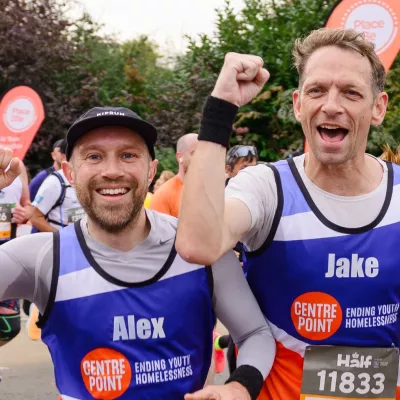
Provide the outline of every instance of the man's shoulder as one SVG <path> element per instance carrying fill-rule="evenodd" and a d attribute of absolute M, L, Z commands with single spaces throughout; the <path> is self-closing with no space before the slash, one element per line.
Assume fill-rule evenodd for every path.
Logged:
<path fill-rule="evenodd" d="M 178 176 L 177 175 L 167 181 L 162 185 L 160 187 L 154 194 L 155 195 L 157 195 L 157 193 L 164 194 L 168 194 L 172 192 L 170 191 L 175 191 L 177 187 L 181 186 L 182 184 L 182 182 Z"/>
<path fill-rule="evenodd" d="M 180 195 L 178 191 L 179 187 L 179 182 L 176 180 L 180 178 L 178 178 L 175 176 L 163 184 L 158 190 L 154 192 L 150 205 L 150 208 L 152 208 L 152 202 L 156 203 L 160 201 L 174 201 L 175 197 Z"/>
<path fill-rule="evenodd" d="M 176 232 L 177 228 L 178 220 L 176 217 L 163 213 L 159 212 L 155 210 L 146 210 L 146 212 L 152 224 L 155 224 L 156 228 L 159 227 L 167 228 L 168 230 Z"/>
<path fill-rule="evenodd" d="M 42 185 L 54 187 L 52 186 L 60 186 L 60 179 L 64 181 L 65 179 L 65 178 L 62 172 L 58 171 L 53 171 L 52 173 L 45 178 Z"/>
<path fill-rule="evenodd" d="M 38 254 L 45 249 L 48 251 L 52 250 L 53 246 L 53 233 L 49 232 L 42 232 L 29 235 L 22 236 L 12 240 L 2 245 L 1 249 L 7 252 L 12 254 L 14 253 L 18 255 L 18 252 L 22 252 L 27 249 L 31 249 L 28 251 Z"/>
<path fill-rule="evenodd" d="M 226 187 L 228 192 L 233 188 L 243 187 L 243 186 L 256 184 L 259 185 L 259 184 L 263 185 L 266 183 L 275 183 L 275 176 L 274 169 L 270 167 L 275 165 L 273 164 L 258 164 L 258 165 L 246 167 L 238 173 L 238 175 L 230 179 Z"/>

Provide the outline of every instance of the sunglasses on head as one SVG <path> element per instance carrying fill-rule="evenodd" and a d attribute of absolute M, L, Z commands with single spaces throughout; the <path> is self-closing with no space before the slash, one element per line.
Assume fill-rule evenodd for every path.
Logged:
<path fill-rule="evenodd" d="M 257 155 L 257 151 L 255 147 L 253 146 L 242 146 L 235 150 L 232 156 L 239 157 L 244 157 L 248 156 L 249 153 L 256 157 Z"/>

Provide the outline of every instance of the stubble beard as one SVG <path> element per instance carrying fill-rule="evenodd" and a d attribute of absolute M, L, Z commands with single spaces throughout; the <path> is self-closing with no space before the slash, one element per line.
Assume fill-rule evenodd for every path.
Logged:
<path fill-rule="evenodd" d="M 96 182 L 89 182 L 89 186 L 83 185 L 76 185 L 76 191 L 78 199 L 91 221 L 103 230 L 112 234 L 124 232 L 129 226 L 133 226 L 136 222 L 144 205 L 144 201 L 147 194 L 147 190 L 139 190 L 137 182 L 133 182 L 130 186 L 130 192 L 126 195 L 131 196 L 131 200 L 122 204 L 113 204 L 99 205 L 95 198 L 97 195 L 95 192 Z M 144 189 L 147 189 L 144 184 Z"/>

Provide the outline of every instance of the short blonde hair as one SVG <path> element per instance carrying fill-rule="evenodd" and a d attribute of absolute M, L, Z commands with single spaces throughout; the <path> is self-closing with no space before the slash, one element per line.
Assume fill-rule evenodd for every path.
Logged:
<path fill-rule="evenodd" d="M 397 149 L 396 154 L 387 143 L 383 148 L 384 151 L 380 157 L 382 160 L 387 161 L 400 165 L 400 145 Z"/>
<path fill-rule="evenodd" d="M 175 176 L 175 172 L 174 174 L 173 172 L 168 170 L 164 170 L 160 175 L 159 179 L 161 179 L 165 181 L 165 182 L 174 177 Z"/>
<path fill-rule="evenodd" d="M 372 86 L 374 94 L 378 94 L 384 90 L 386 75 L 385 69 L 375 51 L 375 45 L 371 42 L 365 39 L 364 34 L 351 29 L 329 28 L 322 28 L 311 32 L 307 37 L 300 39 L 296 39 L 293 52 L 295 66 L 299 75 L 299 84 L 301 88 L 304 78 L 304 74 L 307 62 L 313 53 L 320 48 L 328 46 L 335 46 L 342 49 L 355 51 L 363 56 L 368 58 L 372 68 Z"/>

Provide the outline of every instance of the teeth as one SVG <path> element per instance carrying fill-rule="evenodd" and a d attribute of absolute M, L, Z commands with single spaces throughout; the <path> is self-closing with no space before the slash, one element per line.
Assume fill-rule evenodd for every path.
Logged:
<path fill-rule="evenodd" d="M 326 129 L 340 129 L 340 128 L 339 126 L 327 125 L 322 125 L 319 127 Z"/>
<path fill-rule="evenodd" d="M 124 194 L 128 192 L 128 190 L 124 188 L 118 188 L 116 189 L 102 189 L 98 192 L 102 195 L 113 195 Z"/>

